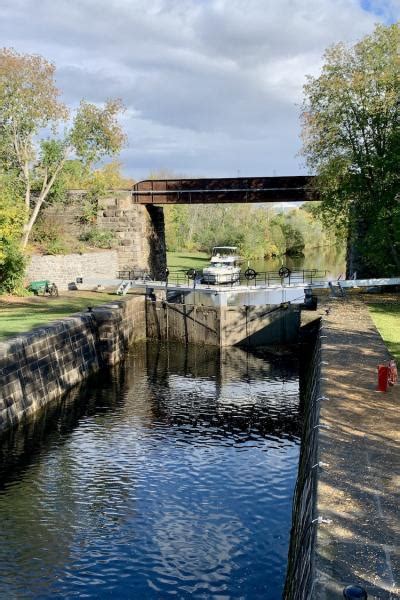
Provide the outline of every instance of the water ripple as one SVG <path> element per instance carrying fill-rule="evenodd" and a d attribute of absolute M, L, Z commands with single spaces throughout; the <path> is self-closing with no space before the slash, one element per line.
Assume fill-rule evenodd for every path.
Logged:
<path fill-rule="evenodd" d="M 149 345 L 135 347 L 124 365 L 111 376 L 97 378 L 39 420 L 4 438 L 0 449 L 3 460 L 0 475 L 0 597 L 9 598 L 211 598 L 278 599 L 281 594 L 286 564 L 292 495 L 297 468 L 299 435 L 297 363 L 269 361 L 234 348 L 221 355 L 209 349 L 185 349 L 178 346 L 159 348 Z"/>

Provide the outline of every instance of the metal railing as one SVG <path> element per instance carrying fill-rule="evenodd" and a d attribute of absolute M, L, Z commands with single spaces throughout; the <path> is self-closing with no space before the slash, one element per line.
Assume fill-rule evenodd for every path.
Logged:
<path fill-rule="evenodd" d="M 240 282 L 245 284 L 254 285 L 276 285 L 283 284 L 287 285 L 304 284 L 311 284 L 316 282 L 325 280 L 328 272 L 326 270 L 309 269 L 305 270 L 301 270 L 293 271 L 286 277 L 279 276 L 279 272 L 275 271 L 257 272 L 255 278 L 252 280 L 247 281 L 243 273 L 241 271 L 240 278 Z"/>
<path fill-rule="evenodd" d="M 244 270 L 240 273 L 239 280 L 223 284 L 217 284 L 226 287 L 237 285 L 258 286 L 285 285 L 306 285 L 326 281 L 328 271 L 324 270 L 310 269 L 304 269 L 302 270 L 292 271 L 286 278 L 279 275 L 278 271 L 274 271 L 256 272 L 254 279 L 246 279 Z M 168 274 L 168 283 L 172 285 L 193 286 L 200 284 L 211 289 L 215 287 L 215 284 L 207 283 L 202 283 L 202 269 L 196 270 L 195 280 L 193 277 L 193 269 L 182 269 L 180 270 L 170 270 Z M 118 279 L 128 280 L 141 282 L 166 280 L 166 275 L 162 278 L 153 277 L 149 271 L 138 269 L 133 270 L 124 270 L 118 272 Z"/>
<path fill-rule="evenodd" d="M 117 272 L 117 278 L 122 280 L 141 281 L 153 281 L 153 277 L 149 271 L 141 269 L 135 269 L 131 270 L 121 270 Z"/>

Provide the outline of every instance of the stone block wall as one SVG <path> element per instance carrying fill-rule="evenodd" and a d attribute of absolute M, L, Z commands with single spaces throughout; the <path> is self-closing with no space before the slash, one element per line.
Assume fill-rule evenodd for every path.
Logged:
<path fill-rule="evenodd" d="M 144 298 L 132 296 L 114 303 L 94 308 L 92 312 L 79 313 L 4 342 L 0 344 L 0 430 L 8 429 L 24 419 L 33 415 L 53 400 L 60 398 L 65 392 L 101 368 L 115 364 L 121 360 L 126 349 L 131 342 L 145 338 Z"/>
<path fill-rule="evenodd" d="M 146 339 L 146 327 L 145 300 L 144 296 L 127 296 L 127 298 L 93 308 L 91 313 L 95 322 L 97 339 L 97 346 L 102 365 L 112 366 L 122 360 L 124 355 L 130 344 L 137 341 Z"/>
<path fill-rule="evenodd" d="M 47 279 L 55 283 L 60 290 L 74 289 L 77 277 L 107 279 L 114 279 L 117 275 L 119 268 L 119 259 L 117 251 L 113 250 L 104 250 L 102 251 L 79 254 L 57 255 L 36 255 L 32 256 L 26 271 L 26 279 L 28 282 Z"/>
<path fill-rule="evenodd" d="M 108 197 L 101 200 L 97 222 L 99 227 L 112 231 L 116 235 L 119 266 L 119 270 L 132 270 L 137 269 L 149 271 L 155 279 L 164 279 L 166 266 L 166 252 L 163 207 L 138 205 L 132 204 L 131 192 L 115 192 Z"/>
<path fill-rule="evenodd" d="M 33 256 L 27 271 L 27 280 L 50 279 L 62 289 L 68 289 L 68 284 L 75 280 L 76 276 L 104 279 L 116 278 L 118 271 L 129 270 L 146 270 L 156 279 L 165 279 L 166 251 L 163 208 L 156 206 L 133 205 L 130 190 L 118 190 L 99 200 L 99 208 L 97 216 L 97 227 L 113 232 L 115 239 L 115 250 L 94 252 L 81 254 Z M 79 217 L 86 192 L 74 191 L 69 193 L 69 200 L 61 206 L 50 206 L 45 209 L 45 214 L 54 219 L 60 219 L 66 234 L 78 240 L 85 227 L 79 224 Z"/>

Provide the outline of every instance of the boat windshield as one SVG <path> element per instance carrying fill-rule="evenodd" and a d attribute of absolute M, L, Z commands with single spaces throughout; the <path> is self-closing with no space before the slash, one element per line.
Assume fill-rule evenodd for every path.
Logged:
<path fill-rule="evenodd" d="M 212 252 L 212 256 L 214 257 L 223 256 L 233 256 L 237 254 L 237 247 L 214 247 Z"/>

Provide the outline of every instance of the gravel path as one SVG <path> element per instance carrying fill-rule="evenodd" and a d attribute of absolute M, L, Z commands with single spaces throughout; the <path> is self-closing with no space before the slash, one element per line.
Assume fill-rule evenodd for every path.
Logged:
<path fill-rule="evenodd" d="M 400 452 L 400 385 L 394 386 L 386 393 L 377 392 L 377 365 L 389 360 L 389 354 L 369 315 L 367 306 L 359 299 L 330 299 L 319 311 L 323 316 L 322 360 L 322 393 L 329 398 L 321 403 L 320 423 L 329 426 L 329 430 L 320 429 L 320 460 L 330 465 L 321 470 L 318 487 L 317 514 L 332 520 L 332 524 L 318 525 L 316 556 L 316 567 L 319 578 L 315 598 L 321 599 L 340 598 L 345 585 L 359 583 L 365 586 L 370 598 L 389 599 L 400 598 L 400 535 L 399 514 Z M 327 306 L 331 313 L 325 315 Z"/>

